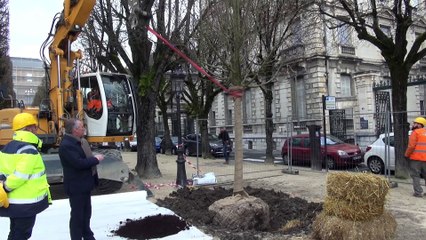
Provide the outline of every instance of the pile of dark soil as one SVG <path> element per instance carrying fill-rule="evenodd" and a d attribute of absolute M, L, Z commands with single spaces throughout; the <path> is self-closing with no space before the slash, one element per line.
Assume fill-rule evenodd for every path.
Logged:
<path fill-rule="evenodd" d="M 287 194 L 282 192 L 276 192 L 273 190 L 259 189 L 248 187 L 244 189 L 249 195 L 260 198 L 268 204 L 270 209 L 270 228 L 262 232 L 253 230 L 247 231 L 232 229 L 232 225 L 228 228 L 224 228 L 213 224 L 212 220 L 213 214 L 208 211 L 208 207 L 214 202 L 218 200 L 232 195 L 232 189 L 227 189 L 220 187 L 211 188 L 203 187 L 196 189 L 183 188 L 173 192 L 163 200 L 158 200 L 156 204 L 171 210 L 191 224 L 208 234 L 222 239 L 233 240 L 282 239 L 286 239 L 286 236 L 292 236 L 305 235 L 310 233 L 312 223 L 315 217 L 322 209 L 322 204 L 309 202 L 303 199 L 295 197 L 291 197 Z"/>

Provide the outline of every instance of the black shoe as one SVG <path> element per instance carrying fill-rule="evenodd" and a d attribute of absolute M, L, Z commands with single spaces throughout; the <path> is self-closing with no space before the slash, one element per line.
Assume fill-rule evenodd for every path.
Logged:
<path fill-rule="evenodd" d="M 423 194 L 421 193 L 413 193 L 414 198 L 415 197 L 422 198 L 423 196 Z"/>

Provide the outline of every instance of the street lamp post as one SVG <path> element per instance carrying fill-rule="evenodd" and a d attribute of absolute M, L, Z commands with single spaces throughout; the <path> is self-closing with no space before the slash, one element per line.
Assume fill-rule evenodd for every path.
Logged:
<path fill-rule="evenodd" d="M 184 84 L 185 74 L 180 70 L 178 71 L 172 71 L 171 77 L 172 89 L 175 94 L 176 98 L 176 102 L 177 128 L 178 141 L 177 156 L 177 171 L 176 184 L 185 188 L 187 184 L 187 179 L 185 165 L 185 158 L 183 157 L 183 153 L 184 149 L 183 148 L 181 128 L 181 114 L 180 109 L 181 95 L 183 90 Z"/>

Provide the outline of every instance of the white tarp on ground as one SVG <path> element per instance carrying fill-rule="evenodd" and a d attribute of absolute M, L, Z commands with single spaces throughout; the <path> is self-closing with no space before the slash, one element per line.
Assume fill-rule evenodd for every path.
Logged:
<path fill-rule="evenodd" d="M 130 192 L 106 195 L 92 196 L 92 210 L 91 227 L 97 240 L 113 240 L 126 239 L 114 235 L 110 232 L 118 229 L 120 222 L 124 222 L 128 219 L 138 219 L 153 215 L 164 214 L 175 215 L 172 211 L 166 208 L 160 207 L 146 199 L 147 195 L 145 191 L 138 191 L 134 192 Z M 69 239 L 69 213 L 70 211 L 68 198 L 60 200 L 54 200 L 52 205 L 48 209 L 37 215 L 36 223 L 33 230 L 31 240 L 65 240 Z M 168 236 L 160 239 L 169 240 L 181 240 L 190 239 L 209 240 L 214 239 L 210 236 L 205 234 L 192 225 L 189 230 L 181 231 L 177 234 Z M 0 218 L 0 239 L 6 239 L 9 231 L 9 218 Z"/>

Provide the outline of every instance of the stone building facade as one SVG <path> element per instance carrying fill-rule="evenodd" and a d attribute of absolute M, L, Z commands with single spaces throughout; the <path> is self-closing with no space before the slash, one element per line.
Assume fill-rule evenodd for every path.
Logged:
<path fill-rule="evenodd" d="M 39 87 L 42 83 L 45 76 L 45 71 L 43 67 L 43 63 L 40 59 L 25 58 L 21 58 L 11 57 L 12 65 L 12 74 L 14 89 L 16 95 L 16 99 L 18 102 L 22 102 L 27 106 L 32 106 L 33 100 L 37 91 L 38 85 Z"/>
<path fill-rule="evenodd" d="M 364 146 L 376 138 L 378 131 L 384 127 L 384 116 L 391 108 L 390 74 L 378 48 L 367 42 L 358 40 L 355 32 L 351 28 L 346 27 L 330 30 L 325 27 L 325 23 L 320 21 L 318 25 L 306 29 L 305 37 L 309 33 L 309 38 L 305 38 L 301 41 L 282 50 L 282 74 L 278 75 L 274 86 L 273 117 L 275 128 L 273 136 L 276 143 L 276 150 L 280 148 L 283 139 L 291 135 L 302 132 L 307 132 L 306 126 L 313 124 L 323 126 L 323 116 L 325 115 L 325 125 L 327 133 L 335 133 L 342 139 Z M 259 89 L 249 88 L 245 93 L 243 104 L 244 131 L 243 138 L 245 147 L 265 149 L 264 108 L 263 95 Z M 410 74 L 409 86 L 407 92 L 407 107 L 409 122 L 416 117 L 424 114 L 424 106 L 426 74 L 426 58 L 414 65 Z M 232 135 L 233 131 L 233 102 L 231 97 L 222 93 L 216 100 L 209 117 L 209 127 L 211 132 L 217 132 L 220 127 L 225 126 Z M 416 35 L 426 31 L 426 24 L 421 22 L 408 33 L 409 48 Z M 323 96 L 332 96 L 335 100 L 335 109 L 323 111 Z M 383 31 L 392 33 L 393 24 L 385 14 L 381 26 Z M 335 116 L 339 117 L 338 121 L 333 120 Z"/>

